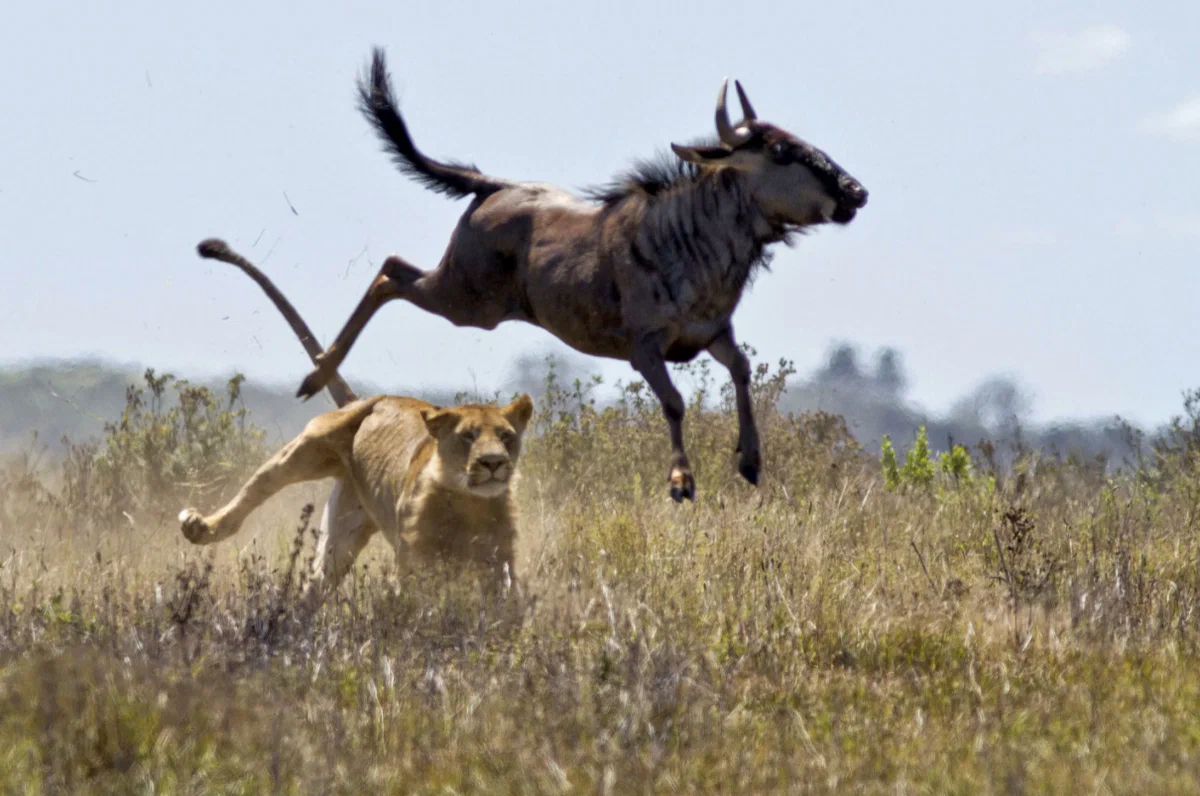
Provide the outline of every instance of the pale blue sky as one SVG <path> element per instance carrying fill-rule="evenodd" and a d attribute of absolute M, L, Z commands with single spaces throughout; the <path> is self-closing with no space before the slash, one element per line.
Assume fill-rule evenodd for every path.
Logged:
<path fill-rule="evenodd" d="M 821 146 L 869 188 L 872 201 L 849 227 L 822 229 L 779 257 L 747 294 L 734 320 L 738 334 L 771 360 L 787 355 L 805 372 L 817 365 L 832 339 L 901 349 L 911 374 L 913 399 L 939 411 L 990 373 L 1010 373 L 1031 390 L 1037 418 L 1119 413 L 1148 422 L 1179 410 L 1181 390 L 1200 382 L 1200 2 L 1057 2 L 783 3 L 647 2 L 397 3 L 165 3 L 9 3 L 0 35 L 0 253 L 0 361 L 99 354 L 196 376 L 240 369 L 252 378 L 297 385 L 310 366 L 282 320 L 245 276 L 194 255 L 198 240 L 218 235 L 265 267 L 326 344 L 341 326 L 382 258 L 394 250 L 424 268 L 435 266 L 462 208 L 397 174 L 353 104 L 353 82 L 374 44 L 384 45 L 403 109 L 418 145 L 431 155 L 475 161 L 488 173 L 582 188 L 675 141 L 709 133 L 716 91 L 723 76 L 742 80 L 760 115 Z M 399 302 L 378 314 L 345 363 L 346 376 L 399 385 L 499 384 L 513 355 L 552 343 L 547 332 L 513 323 L 491 332 L 462 329 Z M 609 381 L 633 376 L 627 364 L 591 360 Z"/>

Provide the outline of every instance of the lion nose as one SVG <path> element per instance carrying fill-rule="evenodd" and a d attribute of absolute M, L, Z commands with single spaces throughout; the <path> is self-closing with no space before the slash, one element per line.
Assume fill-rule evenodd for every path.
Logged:
<path fill-rule="evenodd" d="M 484 454 L 479 457 L 477 461 L 483 466 L 492 471 L 497 470 L 507 462 L 507 457 L 501 454 Z"/>

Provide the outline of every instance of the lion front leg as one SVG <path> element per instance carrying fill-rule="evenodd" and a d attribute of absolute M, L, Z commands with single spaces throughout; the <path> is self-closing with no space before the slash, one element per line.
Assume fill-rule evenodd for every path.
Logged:
<path fill-rule="evenodd" d="M 295 483 L 338 475 L 341 469 L 340 461 L 319 438 L 315 438 L 305 431 L 264 463 L 250 478 L 228 504 L 206 517 L 194 508 L 186 508 L 178 515 L 183 535 L 193 544 L 205 545 L 219 542 L 236 534 L 247 516 L 270 497 L 285 487 Z"/>

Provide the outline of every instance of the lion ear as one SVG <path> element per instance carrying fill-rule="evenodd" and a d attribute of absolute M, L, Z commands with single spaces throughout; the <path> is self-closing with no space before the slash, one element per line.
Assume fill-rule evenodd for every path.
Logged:
<path fill-rule="evenodd" d="M 425 409 L 421 414 L 429 434 L 435 438 L 440 438 L 444 433 L 453 429 L 460 419 L 457 413 L 452 409 Z"/>
<path fill-rule="evenodd" d="M 534 407 L 531 397 L 527 394 L 523 394 L 501 410 L 502 414 L 518 433 L 522 433 L 531 418 Z"/>

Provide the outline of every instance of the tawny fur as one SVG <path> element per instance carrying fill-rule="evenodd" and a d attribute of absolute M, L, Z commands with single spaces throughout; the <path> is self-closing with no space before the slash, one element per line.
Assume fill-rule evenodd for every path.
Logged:
<path fill-rule="evenodd" d="M 507 584 L 515 580 L 514 545 L 517 531 L 512 496 L 523 435 L 534 409 L 527 394 L 502 407 L 474 403 L 445 409 L 415 398 L 382 395 L 359 400 L 339 376 L 330 385 L 338 408 L 313 417 L 304 430 L 261 466 L 228 504 L 206 516 L 190 507 L 179 514 L 183 535 L 194 544 L 213 544 L 234 536 L 257 507 L 289 484 L 326 478 L 336 479 L 322 517 L 321 530 L 306 604 L 312 609 L 339 584 L 373 534 L 382 530 L 403 567 L 435 561 L 482 566 Z M 313 359 L 321 349 L 297 312 L 259 270 L 219 241 L 205 241 L 199 247 L 201 255 L 233 264 L 256 280 L 281 311 Z"/>

